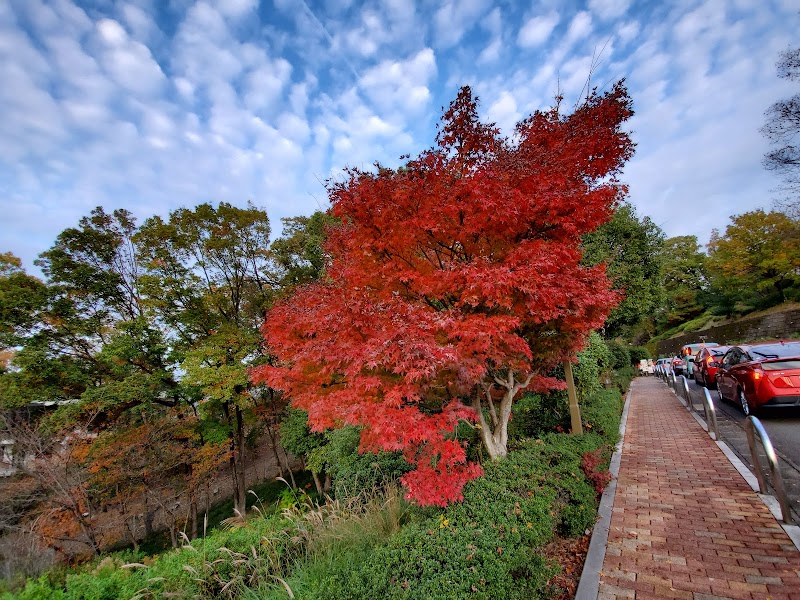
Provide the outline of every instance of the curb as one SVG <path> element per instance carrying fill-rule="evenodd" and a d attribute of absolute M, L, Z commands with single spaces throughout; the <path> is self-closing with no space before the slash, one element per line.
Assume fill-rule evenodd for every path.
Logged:
<path fill-rule="evenodd" d="M 606 487 L 601 497 L 598 513 L 599 517 L 593 529 L 589 547 L 574 600 L 596 600 L 599 594 L 600 576 L 605 558 L 612 513 L 619 472 L 631 395 L 631 389 L 629 388 L 622 413 L 619 431 L 620 437 L 610 462 L 609 471 L 612 476 L 612 480 Z"/>

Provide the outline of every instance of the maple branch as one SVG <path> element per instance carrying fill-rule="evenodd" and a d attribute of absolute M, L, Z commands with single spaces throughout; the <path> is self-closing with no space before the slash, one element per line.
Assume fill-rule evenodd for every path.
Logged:
<path fill-rule="evenodd" d="M 514 387 L 514 394 L 521 389 L 523 389 L 527 388 L 531 381 L 533 377 L 533 373 L 530 373 L 527 377 L 524 383 L 517 383 Z"/>
<path fill-rule="evenodd" d="M 474 398 L 471 406 L 477 414 L 478 418 L 478 426 L 483 430 L 489 430 L 489 426 L 484 417 L 481 405 L 480 395 L 478 393 Z"/>
<path fill-rule="evenodd" d="M 482 386 L 484 390 L 488 403 L 489 410 L 493 426 L 496 427 L 498 423 L 498 419 L 496 411 L 491 395 L 491 384 L 487 383 L 483 383 Z"/>

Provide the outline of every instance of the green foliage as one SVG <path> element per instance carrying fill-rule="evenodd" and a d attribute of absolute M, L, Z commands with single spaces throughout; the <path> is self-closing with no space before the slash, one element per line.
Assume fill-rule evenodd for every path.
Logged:
<path fill-rule="evenodd" d="M 548 598 L 546 583 L 556 568 L 543 562 L 538 550 L 558 532 L 564 535 L 582 535 L 594 522 L 596 511 L 595 491 L 580 468 L 583 454 L 599 447 L 603 441 L 598 435 L 573 436 L 549 434 L 540 440 L 528 440 L 503 460 L 486 464 L 484 476 L 467 484 L 464 489 L 465 501 L 443 509 L 420 512 L 420 519 L 407 526 L 385 544 L 357 561 L 345 560 L 334 562 L 308 596 L 318 598 Z"/>
<path fill-rule="evenodd" d="M 621 203 L 610 221 L 584 237 L 583 242 L 584 263 L 592 265 L 607 262 L 607 272 L 615 288 L 622 291 L 623 297 L 620 303 L 608 317 L 605 328 L 607 335 L 615 336 L 649 319 L 660 303 L 662 291 L 660 277 L 662 256 L 660 250 L 665 238 L 661 229 L 647 217 L 639 219 L 633 206 Z"/>
<path fill-rule="evenodd" d="M 326 443 L 309 453 L 308 464 L 309 468 L 318 472 L 323 470 L 332 476 L 335 496 L 342 497 L 358 495 L 362 490 L 380 487 L 396 480 L 411 468 L 399 452 L 359 453 L 360 431 L 351 425 L 343 428 L 329 431 L 324 434 Z"/>
<path fill-rule="evenodd" d="M 581 413 L 585 429 L 601 436 L 607 445 L 613 446 L 617 443 L 619 436 L 620 417 L 623 404 L 623 399 L 619 390 L 615 388 L 601 390 L 583 400 L 581 404 Z M 627 375 L 616 375 L 622 382 L 630 380 Z M 630 379 L 633 375 L 633 369 L 629 367 Z"/>
<path fill-rule="evenodd" d="M 636 364 L 642 360 L 651 358 L 652 354 L 648 348 L 644 346 L 633 346 L 629 348 L 630 358 L 631 364 Z"/>
<path fill-rule="evenodd" d="M 566 392 L 554 392 L 549 394 L 535 394 L 529 393 L 524 395 L 512 405 L 512 418 L 509 424 L 509 439 L 513 441 L 528 438 L 536 438 L 553 431 L 566 431 L 570 425 L 570 419 L 568 403 Z"/>
<path fill-rule="evenodd" d="M 308 416 L 306 412 L 300 409 L 296 409 L 288 406 L 285 415 L 280 424 L 280 437 L 282 446 L 289 452 L 300 457 L 305 457 L 313 450 L 321 446 L 325 443 L 325 439 L 323 435 L 318 433 L 312 433 L 308 425 Z"/>
<path fill-rule="evenodd" d="M 605 343 L 612 355 L 612 360 L 611 367 L 614 369 L 622 369 L 630 366 L 632 360 L 630 351 L 627 346 L 618 340 L 610 340 Z"/>
<path fill-rule="evenodd" d="M 597 332 L 593 332 L 588 336 L 586 346 L 583 351 L 578 353 L 578 364 L 573 367 L 573 375 L 579 398 L 583 399 L 601 389 L 600 379 L 602 374 L 613 366 L 614 357 L 606 344 Z"/>
<path fill-rule="evenodd" d="M 283 227 L 282 236 L 274 241 L 269 248 L 276 263 L 280 283 L 279 287 L 285 292 L 296 286 L 312 282 L 322 275 L 325 265 L 326 256 L 322 247 L 326 236 L 326 227 L 336 223 L 336 219 L 328 213 L 317 211 L 309 217 L 302 216 L 282 219 Z"/>
<path fill-rule="evenodd" d="M 729 303 L 742 302 L 759 310 L 780 303 L 795 295 L 800 287 L 798 268 L 800 261 L 800 221 L 780 212 L 766 213 L 761 209 L 732 217 L 723 236 L 713 231 L 709 245 L 709 267 L 715 278 L 715 288 Z"/>
<path fill-rule="evenodd" d="M 667 239 L 661 253 L 663 266 L 662 283 L 664 291 L 664 301 L 657 314 L 657 318 L 662 327 L 671 327 L 695 316 L 703 311 L 704 290 L 706 289 L 708 280 L 707 257 L 701 252 L 696 236 L 680 236 Z"/>

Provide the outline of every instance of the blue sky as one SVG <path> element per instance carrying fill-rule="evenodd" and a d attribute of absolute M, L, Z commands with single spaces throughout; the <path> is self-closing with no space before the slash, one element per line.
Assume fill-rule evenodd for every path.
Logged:
<path fill-rule="evenodd" d="M 33 258 L 50 246 L 58 233 L 97 206 L 131 209 L 140 219 L 205 202 L 254 203 L 267 209 L 277 234 L 281 217 L 308 214 L 328 204 L 323 182 L 348 166 L 369 167 L 375 160 L 394 167 L 402 154 L 414 155 L 432 144 L 437 118 L 462 85 L 471 85 L 481 99 L 481 113 L 509 133 L 518 119 L 549 105 L 559 84 L 570 106 L 579 97 L 591 70 L 593 86 L 626 77 L 637 114 L 629 124 L 638 148 L 623 175 L 639 215 L 648 215 L 670 235 L 695 234 L 704 243 L 713 227 L 724 229 L 729 216 L 772 204 L 779 181 L 760 166 L 767 144 L 759 132 L 767 106 L 795 91 L 774 73 L 779 51 L 800 44 L 800 0 L 613 0 L 505 2 L 486 0 L 369 0 L 91 0 L 0 0 L 0 252 L 13 251 L 31 270 Z"/>

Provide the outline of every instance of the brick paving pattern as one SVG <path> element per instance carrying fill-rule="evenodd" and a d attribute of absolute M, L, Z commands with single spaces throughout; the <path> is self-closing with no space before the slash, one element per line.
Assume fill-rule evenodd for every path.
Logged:
<path fill-rule="evenodd" d="M 598 599 L 634 598 L 640 600 L 673 598 L 690 600 L 757 599 L 800 600 L 800 554 L 767 508 L 710 438 L 658 378 L 638 378 L 633 383 L 622 457 Z"/>

